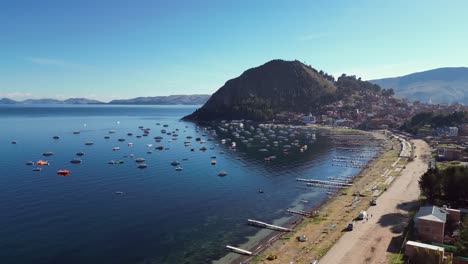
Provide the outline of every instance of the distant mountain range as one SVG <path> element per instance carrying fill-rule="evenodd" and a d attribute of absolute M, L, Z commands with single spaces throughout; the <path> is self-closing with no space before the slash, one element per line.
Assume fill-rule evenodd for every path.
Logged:
<path fill-rule="evenodd" d="M 209 99 L 211 95 L 169 95 L 171 96 L 166 96 L 144 97 L 139 97 L 131 99 L 121 100 L 113 100 L 108 103 L 110 104 L 126 104 L 159 105 L 198 105 L 203 104 Z"/>
<path fill-rule="evenodd" d="M 155 105 L 196 105 L 203 104 L 209 99 L 210 95 L 171 95 L 169 96 L 143 97 L 134 98 L 132 99 L 114 100 L 108 103 L 107 104 L 132 104 Z M 5 98 L 0 98 L 0 104 L 106 104 L 106 103 L 100 101 L 83 98 L 70 98 L 65 100 L 49 99 L 29 99 L 22 101 L 16 101 L 11 99 Z"/>
<path fill-rule="evenodd" d="M 434 103 L 449 103 L 458 102 L 468 105 L 468 68 L 464 67 L 449 67 L 445 68 L 441 68 L 415 73 L 399 77 L 370 80 L 369 82 L 376 84 L 387 89 L 392 88 L 394 91 L 396 96 L 407 99 L 411 101 L 420 101 L 426 103 L 430 101 Z"/>
<path fill-rule="evenodd" d="M 41 99 L 29 99 L 21 101 L 17 101 L 10 99 L 6 98 L 2 98 L 1 100 L 0 98 L 0 104 L 102 104 L 104 103 L 96 100 L 95 100 L 83 98 L 70 98 L 65 100 L 51 99 L 47 98 Z"/>

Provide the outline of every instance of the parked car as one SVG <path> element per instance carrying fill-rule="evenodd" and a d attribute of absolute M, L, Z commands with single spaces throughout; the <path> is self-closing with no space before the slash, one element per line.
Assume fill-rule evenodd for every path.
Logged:
<path fill-rule="evenodd" d="M 302 235 L 301 236 L 297 236 L 296 239 L 300 242 L 306 242 L 307 240 L 306 236 Z"/>
<path fill-rule="evenodd" d="M 361 211 L 359 214 L 358 219 L 361 220 L 365 219 L 367 216 L 367 212 L 365 211 Z"/>

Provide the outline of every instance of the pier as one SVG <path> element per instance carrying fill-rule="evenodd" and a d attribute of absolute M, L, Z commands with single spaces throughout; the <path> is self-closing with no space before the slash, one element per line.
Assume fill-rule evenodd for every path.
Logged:
<path fill-rule="evenodd" d="M 235 247 L 228 245 L 225 247 L 227 248 L 234 252 L 245 255 L 252 256 L 253 254 L 252 252 L 245 250 Z"/>
<path fill-rule="evenodd" d="M 316 187 L 328 189 L 344 189 L 348 187 L 349 186 L 333 185 L 328 185 L 316 183 L 306 183 L 307 186 L 312 187 Z"/>
<path fill-rule="evenodd" d="M 291 229 L 282 227 L 265 223 L 260 221 L 249 219 L 247 220 L 248 224 L 259 227 L 266 228 L 273 230 L 285 232 L 289 232 L 294 231 Z"/>
<path fill-rule="evenodd" d="M 310 183 L 323 185 L 336 186 L 352 186 L 353 184 L 346 183 L 342 182 L 332 181 L 319 180 L 315 179 L 308 179 L 296 178 L 296 181 L 300 181 Z"/>
<path fill-rule="evenodd" d="M 287 212 L 300 215 L 304 216 L 309 217 L 311 216 L 309 212 L 304 211 L 300 211 L 292 210 L 289 209 L 285 211 L 287 211 Z"/>

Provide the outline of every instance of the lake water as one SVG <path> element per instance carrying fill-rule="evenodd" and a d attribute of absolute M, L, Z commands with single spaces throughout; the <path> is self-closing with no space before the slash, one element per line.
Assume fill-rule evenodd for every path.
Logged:
<path fill-rule="evenodd" d="M 258 228 L 246 225 L 247 218 L 271 222 L 279 218 L 287 219 L 292 216 L 284 210 L 290 208 L 310 209 L 327 198 L 326 189 L 306 188 L 294 178 L 316 178 L 325 179 L 329 176 L 348 176 L 357 173 L 358 169 L 331 166 L 333 156 L 342 155 L 328 138 L 317 132 L 315 141 L 309 142 L 307 152 L 286 156 L 278 155 L 276 159 L 266 163 L 257 151 L 239 145 L 237 150 L 232 150 L 217 137 L 192 123 L 178 121 L 181 117 L 192 112 L 198 106 L 137 106 L 1 105 L 0 110 L 0 263 L 209 263 L 226 255 L 225 245 L 239 245 L 246 242 L 248 237 L 262 236 Z M 45 158 L 51 164 L 38 173 L 24 163 Z M 146 159 L 147 169 L 138 169 L 135 159 L 141 157 Z M 162 133 L 161 129 L 178 133 L 178 140 Z M 71 174 L 66 177 L 58 176 L 56 171 L 67 168 Z M 178 160 L 183 171 L 178 171 L 169 163 Z M 72 158 L 82 158 L 82 164 L 70 164 Z M 139 126 L 152 129 L 145 137 Z M 123 164 L 108 164 L 108 160 L 123 160 Z M 54 156 L 44 157 L 42 152 L 52 151 Z M 222 169 L 229 174 L 224 177 L 217 176 Z M 154 136 L 163 136 L 162 142 L 155 142 Z M 216 156 L 217 164 L 211 165 L 212 156 Z M 86 152 L 83 157 L 77 157 L 76 152 Z M 155 150 L 156 146 L 164 146 L 164 150 Z M 191 146 L 184 146 L 184 141 L 190 141 Z M 310 203 L 302 204 L 301 199 L 307 199 Z M 113 151 L 113 147 L 120 147 L 120 151 Z M 88 147 L 84 142 L 94 142 Z M 205 145 L 206 151 L 198 150 Z M 111 129 L 117 133 L 108 134 Z M 57 141 L 52 136 L 60 136 Z"/>

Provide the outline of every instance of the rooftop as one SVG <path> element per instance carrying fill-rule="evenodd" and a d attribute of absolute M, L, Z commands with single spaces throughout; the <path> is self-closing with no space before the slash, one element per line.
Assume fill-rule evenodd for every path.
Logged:
<path fill-rule="evenodd" d="M 424 206 L 426 207 L 421 207 L 417 214 L 416 214 L 414 218 L 415 220 L 422 219 L 432 221 L 445 223 L 446 221 L 447 216 L 448 212 L 445 210 L 439 207 L 435 206 Z"/>

